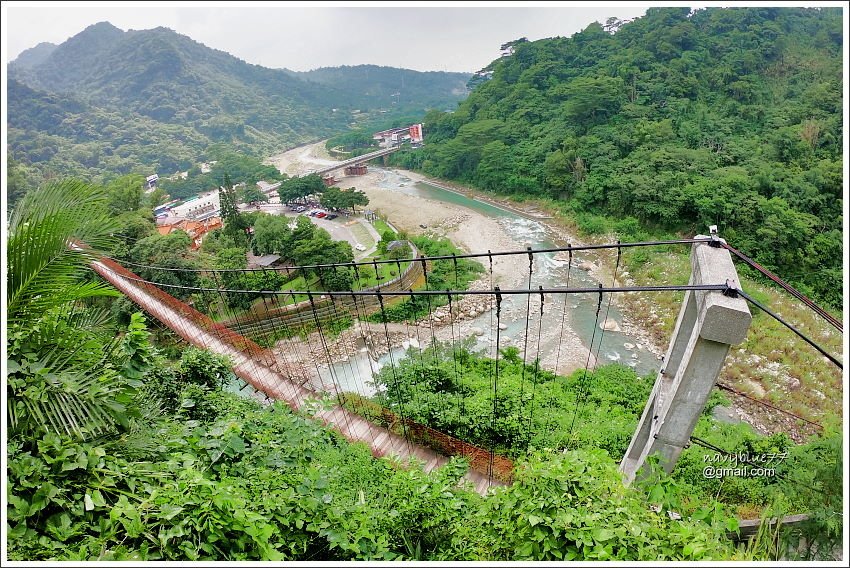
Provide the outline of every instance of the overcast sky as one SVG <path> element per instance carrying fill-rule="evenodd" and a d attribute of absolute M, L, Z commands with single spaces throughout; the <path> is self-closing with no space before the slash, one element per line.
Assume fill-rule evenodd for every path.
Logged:
<path fill-rule="evenodd" d="M 306 70 L 324 66 L 374 64 L 428 71 L 476 71 L 498 57 L 500 44 L 524 36 L 530 40 L 558 36 L 569 36 L 595 21 L 603 22 L 610 16 L 628 20 L 645 14 L 645 5 L 634 4 L 627 6 L 596 2 L 594 7 L 579 7 L 557 2 L 539 2 L 534 5 L 483 3 L 457 7 L 458 2 L 442 3 L 347 4 L 313 3 L 255 3 L 251 5 L 227 3 L 126 2 L 84 3 L 4 2 L 3 16 L 5 61 L 12 61 L 22 51 L 42 42 L 59 44 L 95 22 L 107 21 L 124 30 L 168 27 L 210 47 L 225 51 L 249 62 L 267 67 Z"/>

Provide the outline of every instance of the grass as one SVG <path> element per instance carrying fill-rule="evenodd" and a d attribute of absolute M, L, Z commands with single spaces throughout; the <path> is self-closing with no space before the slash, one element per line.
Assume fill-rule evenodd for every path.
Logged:
<path fill-rule="evenodd" d="M 349 226 L 349 228 L 352 234 L 357 240 L 359 242 L 364 245 L 367 249 L 375 245 L 375 241 L 370 232 L 359 221 Z"/>
<path fill-rule="evenodd" d="M 393 263 L 379 264 L 371 266 L 362 266 L 358 267 L 358 273 L 360 277 L 356 285 L 361 289 L 388 282 L 407 270 L 410 265 L 410 261 L 398 263 Z M 382 260 L 381 256 L 374 256 L 363 260 L 367 262 L 373 259 Z"/>
<path fill-rule="evenodd" d="M 373 226 L 380 235 L 387 231 L 392 232 L 394 235 L 395 233 L 384 220 L 380 219 L 375 219 L 373 222 Z"/>
<path fill-rule="evenodd" d="M 753 320 L 746 340 L 740 345 L 731 348 L 719 380 L 758 398 L 763 392 L 766 401 L 816 422 L 841 416 L 842 392 L 842 375 L 840 370 L 772 317 L 751 306 Z M 842 353 L 842 338 L 839 332 L 784 292 L 754 279 L 738 268 L 743 289 L 830 352 L 838 354 Z M 647 324 L 659 344 L 666 344 L 672 332 L 684 294 L 625 295 L 624 300 L 628 310 L 636 320 Z M 655 255 L 651 261 L 635 262 L 631 251 L 623 253 L 623 259 L 630 276 L 637 285 L 670 284 L 686 283 L 691 268 L 686 248 L 678 253 L 666 252 Z M 789 417 L 779 413 L 758 411 L 760 417 L 770 429 L 782 430 L 789 427 Z M 801 383 L 795 389 L 794 379 Z"/>

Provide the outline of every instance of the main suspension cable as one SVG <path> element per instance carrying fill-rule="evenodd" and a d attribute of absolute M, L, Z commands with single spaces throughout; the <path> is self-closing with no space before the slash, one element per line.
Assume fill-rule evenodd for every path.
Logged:
<path fill-rule="evenodd" d="M 556 247 L 530 250 L 534 254 L 560 253 L 561 252 L 636 247 L 680 245 L 711 242 L 711 238 L 701 238 L 699 239 L 683 239 L 651 241 L 613 244 L 608 243 L 604 244 L 571 245 L 567 247 Z M 189 272 L 253 272 L 263 270 L 260 268 L 231 269 L 211 268 L 177 268 L 153 266 L 104 256 L 109 259 L 120 264 L 158 270 Z M 528 254 L 528 249 L 522 250 L 491 252 L 439 255 L 424 257 L 427 261 L 446 260 L 474 259 L 492 256 L 507 256 Z M 373 259 L 367 261 L 305 265 L 297 267 L 304 269 L 316 269 L 337 267 L 371 266 L 394 263 L 397 259 Z M 420 260 L 417 258 L 399 259 L 404 263 Z M 288 267 L 270 268 L 268 270 L 282 270 Z"/>
<path fill-rule="evenodd" d="M 767 277 L 823 318 L 839 331 L 843 333 L 843 327 L 842 322 L 830 314 L 799 291 L 766 268 L 725 242 L 721 240 L 721 246 L 734 254 L 748 265 Z"/>

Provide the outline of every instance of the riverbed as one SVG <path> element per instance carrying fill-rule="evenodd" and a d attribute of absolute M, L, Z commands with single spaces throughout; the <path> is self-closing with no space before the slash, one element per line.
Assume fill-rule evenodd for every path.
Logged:
<path fill-rule="evenodd" d="M 374 393 L 367 380 L 384 365 L 395 365 L 406 348 L 420 346 L 433 335 L 442 342 L 472 338 L 476 349 L 494 356 L 497 330 L 499 337 L 499 347 L 516 346 L 530 365 L 538 356 L 542 367 L 564 375 L 581 368 L 614 362 L 633 367 L 640 375 L 655 374 L 660 363 L 660 350 L 632 323 L 626 324 L 623 313 L 608 295 L 591 294 L 548 295 L 544 298 L 542 320 L 540 296 L 504 296 L 499 321 L 490 308 L 479 315 L 437 327 L 409 326 L 404 330 L 394 330 L 390 339 L 391 349 L 379 340 L 383 326 L 369 324 L 351 331 L 355 335 L 350 354 L 324 363 L 314 360 L 318 376 L 316 385 L 328 389 L 352 390 L 367 395 Z M 553 248 L 578 239 L 546 225 L 540 214 L 526 214 L 456 192 L 413 172 L 380 168 L 370 164 L 367 175 L 337 177 L 339 187 L 354 187 L 365 192 L 370 200 L 369 208 L 388 218 L 395 227 L 408 233 L 447 237 L 466 252 L 479 252 Z M 491 274 L 488 260 L 484 262 L 486 273 L 476 284 L 481 289 L 491 289 L 495 284 L 504 289 L 566 286 L 586 288 L 595 287 L 614 267 L 604 268 L 600 254 L 576 252 L 570 262 L 566 254 L 547 253 L 535 255 L 531 267 L 527 255 L 494 257 Z M 331 162 L 322 142 L 294 149 L 267 160 L 291 176 Z M 362 340 L 368 335 L 371 343 Z"/>

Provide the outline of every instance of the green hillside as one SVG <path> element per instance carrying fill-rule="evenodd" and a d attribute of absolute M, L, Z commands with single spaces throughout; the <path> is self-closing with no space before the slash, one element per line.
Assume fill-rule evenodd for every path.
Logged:
<path fill-rule="evenodd" d="M 658 8 L 629 23 L 592 24 L 570 38 L 513 42 L 513 53 L 487 66 L 493 77 L 478 86 L 454 113 L 430 112 L 426 117 L 426 146 L 419 152 L 396 156 L 397 163 L 498 193 L 552 198 L 586 230 L 603 230 L 606 218 L 636 218 L 634 225 L 650 232 L 678 231 L 692 235 L 715 223 L 729 242 L 833 305 L 841 305 L 842 209 L 842 19 L 840 9 L 711 8 L 689 13 L 689 8 Z"/>
<path fill-rule="evenodd" d="M 457 101 L 467 93 L 466 84 L 471 74 L 448 72 L 421 72 L 404 69 L 371 65 L 327 67 L 304 72 L 291 72 L 294 76 L 325 86 L 340 88 L 350 93 L 349 104 L 368 108 L 378 104 L 382 107 L 396 111 L 416 110 L 420 111 L 426 108 L 432 108 L 440 110 L 454 110 Z"/>
<path fill-rule="evenodd" d="M 453 108 L 466 93 L 462 87 L 469 75 L 454 73 L 431 74 L 386 68 L 372 74 L 382 79 L 374 85 L 360 78 L 355 68 L 329 69 L 320 82 L 305 80 L 288 72 L 249 64 L 222 51 L 214 50 L 166 28 L 125 32 L 104 22 L 91 26 L 58 46 L 34 48 L 9 65 L 9 156 L 26 166 L 33 185 L 53 176 L 78 175 L 100 181 L 129 172 L 169 174 L 187 169 L 205 157 L 206 148 L 221 142 L 238 151 L 260 157 L 313 139 L 347 130 L 354 117 L 351 110 L 368 111 L 377 116 L 392 116 L 413 110 Z M 391 94 L 399 91 L 403 81 L 407 86 L 403 105 L 393 105 Z M 359 121 L 370 117 L 358 112 Z"/>

